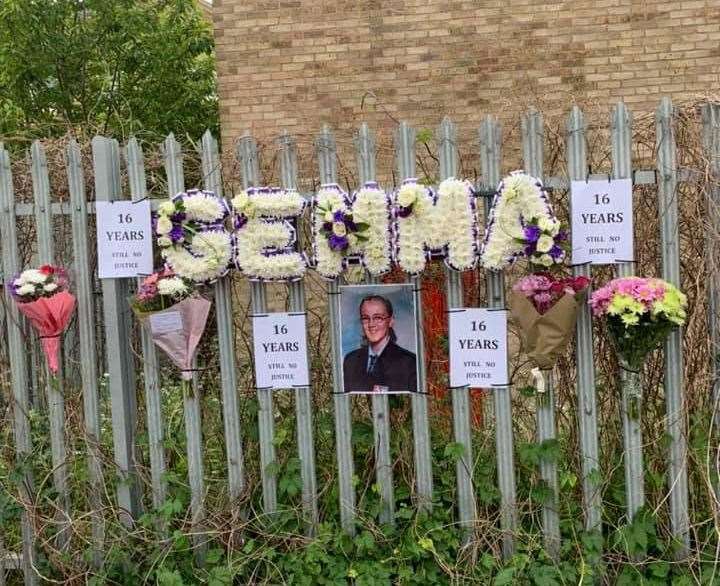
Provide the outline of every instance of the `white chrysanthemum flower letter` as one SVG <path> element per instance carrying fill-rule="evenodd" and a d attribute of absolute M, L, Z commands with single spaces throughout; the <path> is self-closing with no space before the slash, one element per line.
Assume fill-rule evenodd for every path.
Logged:
<path fill-rule="evenodd" d="M 155 229 L 158 247 L 165 262 L 177 275 L 195 282 L 210 282 L 226 274 L 232 255 L 232 237 L 225 225 L 225 221 L 230 212 L 225 200 L 209 191 L 192 189 L 178 194 L 169 200 L 159 203 Z"/>
<path fill-rule="evenodd" d="M 391 270 L 391 217 L 389 196 L 374 182 L 368 182 L 351 197 L 336 184 L 323 185 L 315 197 L 313 211 L 313 226 L 315 266 L 319 273 L 327 278 L 336 278 L 351 265 L 363 265 L 372 276 L 379 276 Z"/>
<path fill-rule="evenodd" d="M 272 188 L 251 188 L 236 195 L 231 202 L 235 216 L 236 266 L 249 278 L 255 280 L 277 281 L 299 279 L 305 274 L 306 262 L 304 256 L 297 251 L 297 243 L 296 232 L 290 221 L 301 215 L 305 206 L 305 200 L 297 191 Z"/>
<path fill-rule="evenodd" d="M 474 192 L 470 182 L 453 178 L 448 178 L 440 183 L 435 195 L 430 188 L 418 183 L 416 179 L 406 179 L 395 194 L 396 230 L 396 259 L 401 268 L 409 274 L 417 274 L 424 270 L 428 257 L 444 258 L 447 265 L 453 269 L 460 271 L 472 269 L 476 265 L 477 253 L 477 223 Z"/>
<path fill-rule="evenodd" d="M 560 244 L 566 240 L 566 234 L 560 228 L 560 224 L 554 214 L 546 192 L 540 180 L 521 171 L 515 171 L 501 181 L 490 211 L 481 252 L 481 263 L 484 268 L 492 270 L 501 270 L 512 264 L 518 257 L 527 257 L 534 264 L 547 267 L 562 262 L 566 254 Z"/>

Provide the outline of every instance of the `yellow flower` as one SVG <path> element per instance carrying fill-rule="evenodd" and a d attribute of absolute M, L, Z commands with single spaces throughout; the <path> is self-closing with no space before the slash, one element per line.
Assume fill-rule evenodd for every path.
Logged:
<path fill-rule="evenodd" d="M 639 315 L 632 313 L 626 313 L 621 315 L 621 319 L 623 323 L 626 327 L 636 325 L 639 323 Z"/>

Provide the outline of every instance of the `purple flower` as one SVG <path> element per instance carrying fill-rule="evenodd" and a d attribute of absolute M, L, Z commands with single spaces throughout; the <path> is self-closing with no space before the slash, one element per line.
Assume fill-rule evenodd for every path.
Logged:
<path fill-rule="evenodd" d="M 531 243 L 526 246 L 525 245 L 524 252 L 525 256 L 528 257 L 532 256 L 536 251 L 536 243 Z"/>
<path fill-rule="evenodd" d="M 349 244 L 346 236 L 338 236 L 332 233 L 329 238 L 329 245 L 331 249 L 338 251 L 342 251 L 348 248 Z"/>
<path fill-rule="evenodd" d="M 526 242 L 531 243 L 535 243 L 539 238 L 541 234 L 541 230 L 538 226 L 530 224 L 524 227 L 524 234 Z"/>
<path fill-rule="evenodd" d="M 345 225 L 348 232 L 357 232 L 357 226 L 353 220 L 348 218 L 344 220 Z"/>
<path fill-rule="evenodd" d="M 186 218 L 186 213 L 181 211 L 180 212 L 176 212 L 171 215 L 170 218 L 173 224 L 179 223 L 184 221 Z"/>
<path fill-rule="evenodd" d="M 332 222 L 324 222 L 322 226 L 322 230 L 329 233 L 332 232 L 333 226 Z"/>
<path fill-rule="evenodd" d="M 560 257 L 561 259 L 564 254 L 563 250 L 560 246 L 556 245 L 555 245 L 550 249 L 549 254 L 554 260 L 558 260 Z"/>
<path fill-rule="evenodd" d="M 336 210 L 333 214 L 333 221 L 336 222 L 344 222 L 345 220 L 345 215 L 343 211 L 341 210 Z"/>
<path fill-rule="evenodd" d="M 562 242 L 567 241 L 568 239 L 568 235 L 566 231 L 561 229 L 555 237 L 555 241 Z"/>
<path fill-rule="evenodd" d="M 410 216 L 412 212 L 413 207 L 412 203 L 411 205 L 406 207 L 400 206 L 398 207 L 397 211 L 397 215 L 400 217 L 405 218 Z"/>
<path fill-rule="evenodd" d="M 244 214 L 240 214 L 235 217 L 235 219 L 234 223 L 235 229 L 241 229 L 248 222 L 248 218 Z"/>
<path fill-rule="evenodd" d="M 169 238 L 175 243 L 182 241 L 184 238 L 184 232 L 181 224 L 175 224 L 169 234 Z"/>

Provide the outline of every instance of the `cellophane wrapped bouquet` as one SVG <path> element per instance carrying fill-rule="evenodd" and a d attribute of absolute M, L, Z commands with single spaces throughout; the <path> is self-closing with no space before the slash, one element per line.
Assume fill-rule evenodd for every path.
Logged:
<path fill-rule="evenodd" d="M 26 317 L 37 332 L 45 355 L 50 373 L 54 376 L 58 374 L 61 338 L 71 319 L 77 300 L 68 290 L 68 280 L 66 272 L 63 268 L 52 265 L 43 265 L 36 269 L 28 269 L 17 275 L 9 282 L 8 287 L 11 296 L 16 303 L 19 311 Z"/>
<path fill-rule="evenodd" d="M 589 302 L 594 315 L 604 319 L 611 339 L 616 349 L 622 365 L 625 369 L 636 372 L 640 370 L 648 354 L 659 347 L 673 328 L 683 325 L 686 319 L 687 298 L 677 287 L 661 279 L 637 277 L 617 278 L 595 291 L 591 296 Z"/>
<path fill-rule="evenodd" d="M 198 345 L 206 325 L 211 303 L 197 293 L 194 283 L 188 279 L 177 276 L 172 270 L 166 268 L 152 274 L 143 280 L 131 302 L 133 310 L 147 328 L 154 343 L 164 351 L 181 372 L 182 380 L 187 381 L 192 379 L 192 365 Z"/>

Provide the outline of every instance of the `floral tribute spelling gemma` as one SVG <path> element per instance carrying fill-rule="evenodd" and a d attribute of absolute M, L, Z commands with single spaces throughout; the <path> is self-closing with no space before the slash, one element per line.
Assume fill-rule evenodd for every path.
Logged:
<path fill-rule="evenodd" d="M 547 268 L 561 264 L 565 261 L 568 236 L 555 216 L 541 181 L 521 171 L 515 171 L 503 179 L 498 188 L 498 192 L 492 205 L 481 251 L 481 263 L 484 268 L 492 270 L 502 270 L 521 257 L 527 258 L 530 263 Z"/>
<path fill-rule="evenodd" d="M 235 265 L 251 280 L 277 281 L 298 279 L 304 275 L 307 263 L 304 256 L 296 250 L 297 246 L 296 232 L 290 220 L 300 217 L 307 202 L 297 191 L 264 187 L 248 189 L 237 194 L 231 201 L 236 232 L 236 244 Z"/>
<path fill-rule="evenodd" d="M 156 227 L 157 243 L 166 264 L 173 269 L 175 273 L 194 282 L 210 282 L 226 274 L 232 257 L 233 245 L 232 236 L 227 230 L 224 223 L 230 212 L 226 201 L 212 192 L 195 189 L 179 193 L 169 200 L 161 203 L 158 208 Z"/>
<path fill-rule="evenodd" d="M 460 271 L 472 269 L 476 265 L 477 253 L 477 224 L 474 191 L 469 181 L 453 178 L 442 180 L 436 192 L 412 179 L 405 180 L 395 194 L 395 256 L 400 267 L 409 274 L 418 274 L 424 269 L 429 258 L 443 258 L 450 268 Z"/>
<path fill-rule="evenodd" d="M 609 333 L 624 368 L 633 371 L 639 371 L 649 353 L 659 347 L 671 330 L 685 323 L 686 317 L 687 298 L 677 287 L 659 278 L 625 277 L 613 280 L 593 293 L 589 301 L 594 316 L 604 318 Z"/>
<path fill-rule="evenodd" d="M 191 381 L 193 371 L 192 364 L 200 340 L 205 329 L 211 302 L 197 294 L 195 283 L 189 279 L 180 277 L 169 268 L 165 268 L 150 275 L 141 282 L 135 295 L 131 300 L 131 306 L 137 316 L 147 328 L 154 343 L 164 351 L 175 365 L 180 369 L 183 381 Z"/>
<path fill-rule="evenodd" d="M 76 299 L 68 290 L 68 280 L 64 269 L 51 265 L 43 265 L 36 269 L 28 269 L 17 275 L 9 282 L 8 287 L 11 296 L 17 304 L 18 310 L 27 318 L 38 333 L 50 372 L 54 377 L 58 372 L 61 337 L 69 322 L 75 307 Z"/>
<path fill-rule="evenodd" d="M 372 274 L 381 274 L 389 269 L 390 263 L 388 197 L 373 184 L 367 184 L 355 196 L 356 211 L 348 194 L 335 184 L 328 184 L 321 187 L 315 196 L 313 210 L 313 222 L 315 265 L 318 272 L 326 278 L 337 278 L 352 262 L 363 263 Z M 370 231 L 370 222 L 385 218 Z M 372 241 L 375 246 L 374 250 L 366 251 L 365 246 Z M 387 256 L 387 263 L 381 256 L 384 252 Z M 377 241 L 388 243 L 378 247 Z"/>

